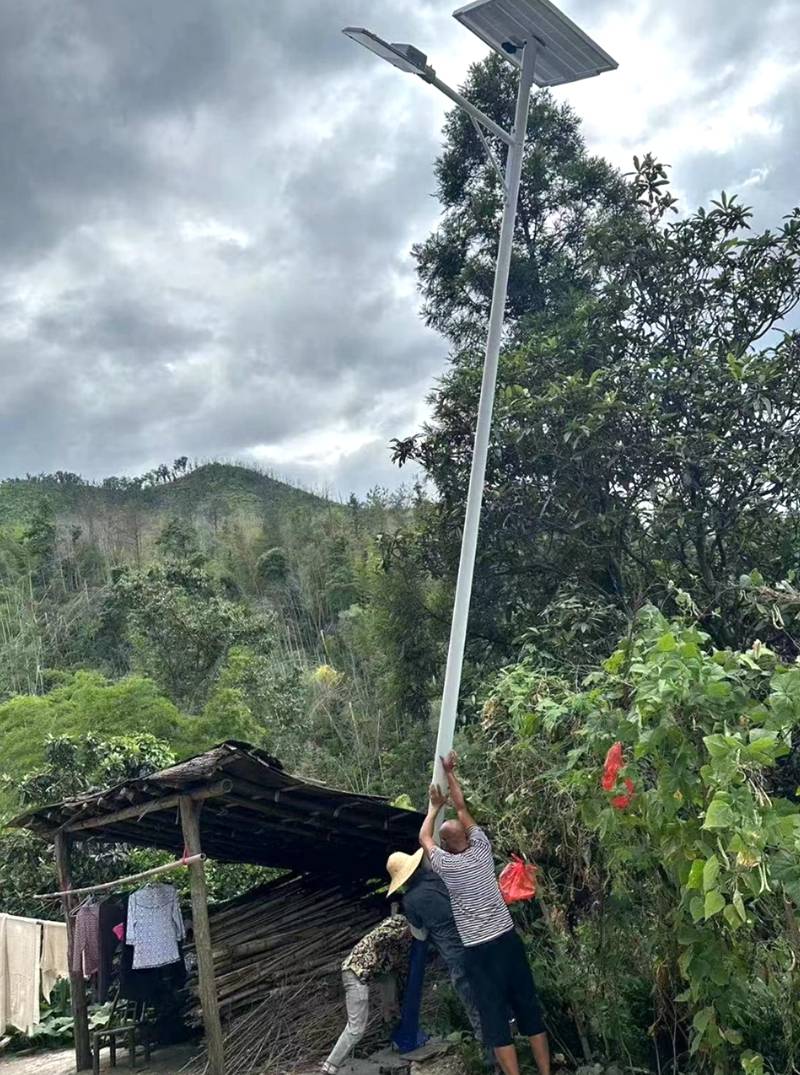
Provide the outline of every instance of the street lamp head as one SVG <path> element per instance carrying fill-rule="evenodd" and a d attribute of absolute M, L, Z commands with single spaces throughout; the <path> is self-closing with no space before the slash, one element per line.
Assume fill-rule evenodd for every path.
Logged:
<path fill-rule="evenodd" d="M 617 62 L 566 16 L 549 0 L 474 0 L 454 12 L 454 17 L 509 62 L 520 67 L 526 44 L 537 45 L 534 82 L 541 87 L 555 86 L 598 75 L 617 68 Z"/>
<path fill-rule="evenodd" d="M 346 27 L 342 32 L 347 36 L 404 72 L 420 75 L 425 74 L 427 69 L 427 56 L 412 45 L 405 43 L 388 43 L 373 33 L 363 28 L 355 27 Z"/>

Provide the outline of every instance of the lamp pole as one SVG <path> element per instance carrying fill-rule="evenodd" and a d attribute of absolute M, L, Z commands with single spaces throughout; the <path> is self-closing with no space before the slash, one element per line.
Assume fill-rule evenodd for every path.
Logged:
<path fill-rule="evenodd" d="M 452 749 L 456 720 L 484 486 L 508 284 L 526 135 L 529 104 L 537 52 L 536 39 L 526 42 L 521 65 L 514 123 L 506 161 L 504 208 L 499 242 L 471 467 L 444 682 L 433 772 L 434 783 L 446 785 L 440 759 Z"/>
<path fill-rule="evenodd" d="M 484 149 L 504 188 L 504 202 L 474 443 L 452 617 L 432 780 L 441 786 L 444 776 L 440 759 L 452 749 L 455 728 L 490 437 L 492 414 L 502 336 L 532 84 L 547 86 L 562 85 L 616 69 L 617 62 L 555 6 L 552 0 L 472 0 L 454 12 L 454 17 L 520 71 L 514 125 L 510 133 L 437 77 L 422 51 L 407 43 L 390 43 L 362 27 L 346 27 L 343 33 L 402 71 L 413 74 L 438 89 L 470 116 Z M 484 132 L 490 132 L 508 147 L 504 174 Z"/>

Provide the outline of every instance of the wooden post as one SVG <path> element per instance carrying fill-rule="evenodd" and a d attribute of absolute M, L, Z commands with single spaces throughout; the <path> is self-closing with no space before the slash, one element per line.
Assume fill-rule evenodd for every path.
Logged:
<path fill-rule="evenodd" d="M 222 1030 L 214 971 L 211 936 L 208 914 L 206 881 L 203 861 L 196 861 L 189 866 L 193 919 L 193 930 L 198 969 L 199 989 L 209 1060 L 208 1075 L 225 1075 L 225 1065 Z M 199 819 L 202 803 L 193 801 L 189 796 L 182 796 L 180 803 L 181 820 L 186 853 L 190 855 L 201 854 Z"/>
<path fill-rule="evenodd" d="M 86 990 L 83 974 L 72 970 L 72 951 L 74 936 L 73 924 L 70 912 L 74 897 L 65 897 L 62 901 L 66 923 L 70 964 L 71 1005 L 73 1017 L 76 1066 L 77 1071 L 89 1070 L 92 1066 L 89 1032 Z M 56 869 L 60 890 L 65 891 L 71 887 L 69 840 L 63 833 L 55 833 L 54 845 Z"/>

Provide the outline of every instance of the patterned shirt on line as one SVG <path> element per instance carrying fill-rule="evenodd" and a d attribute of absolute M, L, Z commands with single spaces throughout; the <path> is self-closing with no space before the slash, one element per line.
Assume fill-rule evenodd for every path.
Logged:
<path fill-rule="evenodd" d="M 490 841 L 481 828 L 476 825 L 467 830 L 468 847 L 461 853 L 453 854 L 436 847 L 432 848 L 429 856 L 432 868 L 441 876 L 448 890 L 458 931 L 465 948 L 485 943 L 513 929 L 513 921 L 498 886 Z"/>
<path fill-rule="evenodd" d="M 185 938 L 185 927 L 181 913 L 176 889 L 172 885 L 158 884 L 135 891 L 130 897 L 125 935 L 126 944 L 133 946 L 133 970 L 163 966 L 180 961 L 181 955 L 178 943 Z"/>
<path fill-rule="evenodd" d="M 399 977 L 404 978 L 409 958 L 412 938 L 406 919 L 401 915 L 395 915 L 386 919 L 358 942 L 342 964 L 342 970 L 351 972 L 366 983 L 378 976 L 396 972 Z"/>

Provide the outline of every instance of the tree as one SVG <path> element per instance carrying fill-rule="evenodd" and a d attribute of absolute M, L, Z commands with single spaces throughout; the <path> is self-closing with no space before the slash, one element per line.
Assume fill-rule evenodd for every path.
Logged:
<path fill-rule="evenodd" d="M 285 550 L 279 547 L 273 547 L 261 554 L 257 560 L 256 571 L 258 582 L 266 587 L 285 584 L 289 573 L 289 564 Z"/>
<path fill-rule="evenodd" d="M 38 503 L 23 536 L 24 544 L 30 559 L 31 573 L 40 588 L 46 586 L 52 575 L 56 564 L 56 540 L 57 534 L 54 508 L 50 500 L 43 497 Z"/>
<path fill-rule="evenodd" d="M 637 162 L 630 187 L 641 213 L 598 223 L 592 230 L 593 288 L 567 301 L 551 316 L 526 319 L 501 360 L 473 606 L 473 628 L 500 656 L 512 653 L 512 641 L 532 626 L 551 645 L 554 623 L 564 626 L 569 637 L 563 656 L 590 665 L 605 637 L 647 599 L 674 607 L 677 591 L 685 591 L 700 609 L 704 624 L 719 642 L 736 643 L 746 637 L 738 576 L 757 565 L 769 578 L 782 579 L 794 555 L 799 523 L 800 421 L 800 346 L 797 335 L 779 332 L 781 321 L 800 298 L 800 211 L 795 210 L 780 229 L 748 237 L 749 210 L 724 194 L 712 207 L 667 223 L 674 200 L 665 187 L 664 169 L 649 157 Z M 396 445 L 397 459 L 421 461 L 440 495 L 425 536 L 430 571 L 454 576 L 472 446 L 481 370 L 461 354 L 433 397 L 433 421 L 417 436 Z"/>
<path fill-rule="evenodd" d="M 191 752 L 195 745 L 192 722 L 178 711 L 171 701 L 163 696 L 152 681 L 136 676 L 129 676 L 117 682 L 110 681 L 97 672 L 81 671 L 73 673 L 50 673 L 47 693 L 39 696 L 19 695 L 0 704 L 0 756 L 2 768 L 18 781 L 25 772 L 39 769 L 45 756 L 46 744 L 55 736 L 79 740 L 90 734 L 104 741 L 111 739 L 123 728 L 128 735 L 151 734 L 180 753 Z M 7 795 L 0 792 L 0 808 L 7 806 Z"/>
<path fill-rule="evenodd" d="M 206 558 L 201 551 L 196 529 L 190 522 L 178 517 L 173 517 L 164 526 L 156 541 L 156 546 L 164 559 L 172 559 L 178 561 L 184 561 L 196 567 L 201 567 L 204 563 Z"/>
<path fill-rule="evenodd" d="M 174 763 L 175 756 L 166 743 L 147 733 L 102 739 L 90 734 L 73 739 L 61 735 L 50 737 L 45 744 L 42 759 L 36 768 L 20 778 L 16 772 L 0 774 L 0 783 L 11 796 L 16 810 L 43 805 L 129 779 L 142 777 Z M 52 890 L 55 886 L 52 850 L 44 841 L 24 831 L 12 831 L 0 837 L 0 912 L 28 916 L 57 917 L 58 909 L 54 904 L 38 904 L 33 898 L 34 893 Z M 73 852 L 73 881 L 76 887 L 111 880 L 128 872 L 130 849 L 122 845 L 105 845 L 88 841 L 76 843 Z"/>
<path fill-rule="evenodd" d="M 534 95 L 531 101 L 508 291 L 507 316 L 512 332 L 522 320 L 555 315 L 564 308 L 569 309 L 597 283 L 591 238 L 593 230 L 616 218 L 639 217 L 634 191 L 608 163 L 587 153 L 576 113 L 566 104 L 557 105 L 547 90 Z M 490 305 L 503 201 L 502 187 L 469 118 L 458 108 L 449 113 L 444 130 L 446 146 L 436 165 L 438 193 L 444 212 L 440 225 L 428 240 L 414 247 L 426 321 L 445 335 L 458 350 L 482 345 Z M 518 75 L 502 58 L 495 56 L 471 66 L 463 92 L 497 123 L 509 130 L 513 125 Z M 505 146 L 489 133 L 496 159 L 502 159 Z"/>
<path fill-rule="evenodd" d="M 114 600 L 125 612 L 136 663 L 175 701 L 196 710 L 202 706 L 210 686 L 231 647 L 235 645 L 263 645 L 270 640 L 270 626 L 264 618 L 251 612 L 248 607 L 223 596 L 220 586 L 203 568 L 174 559 L 141 571 L 122 570 L 114 583 Z"/>

